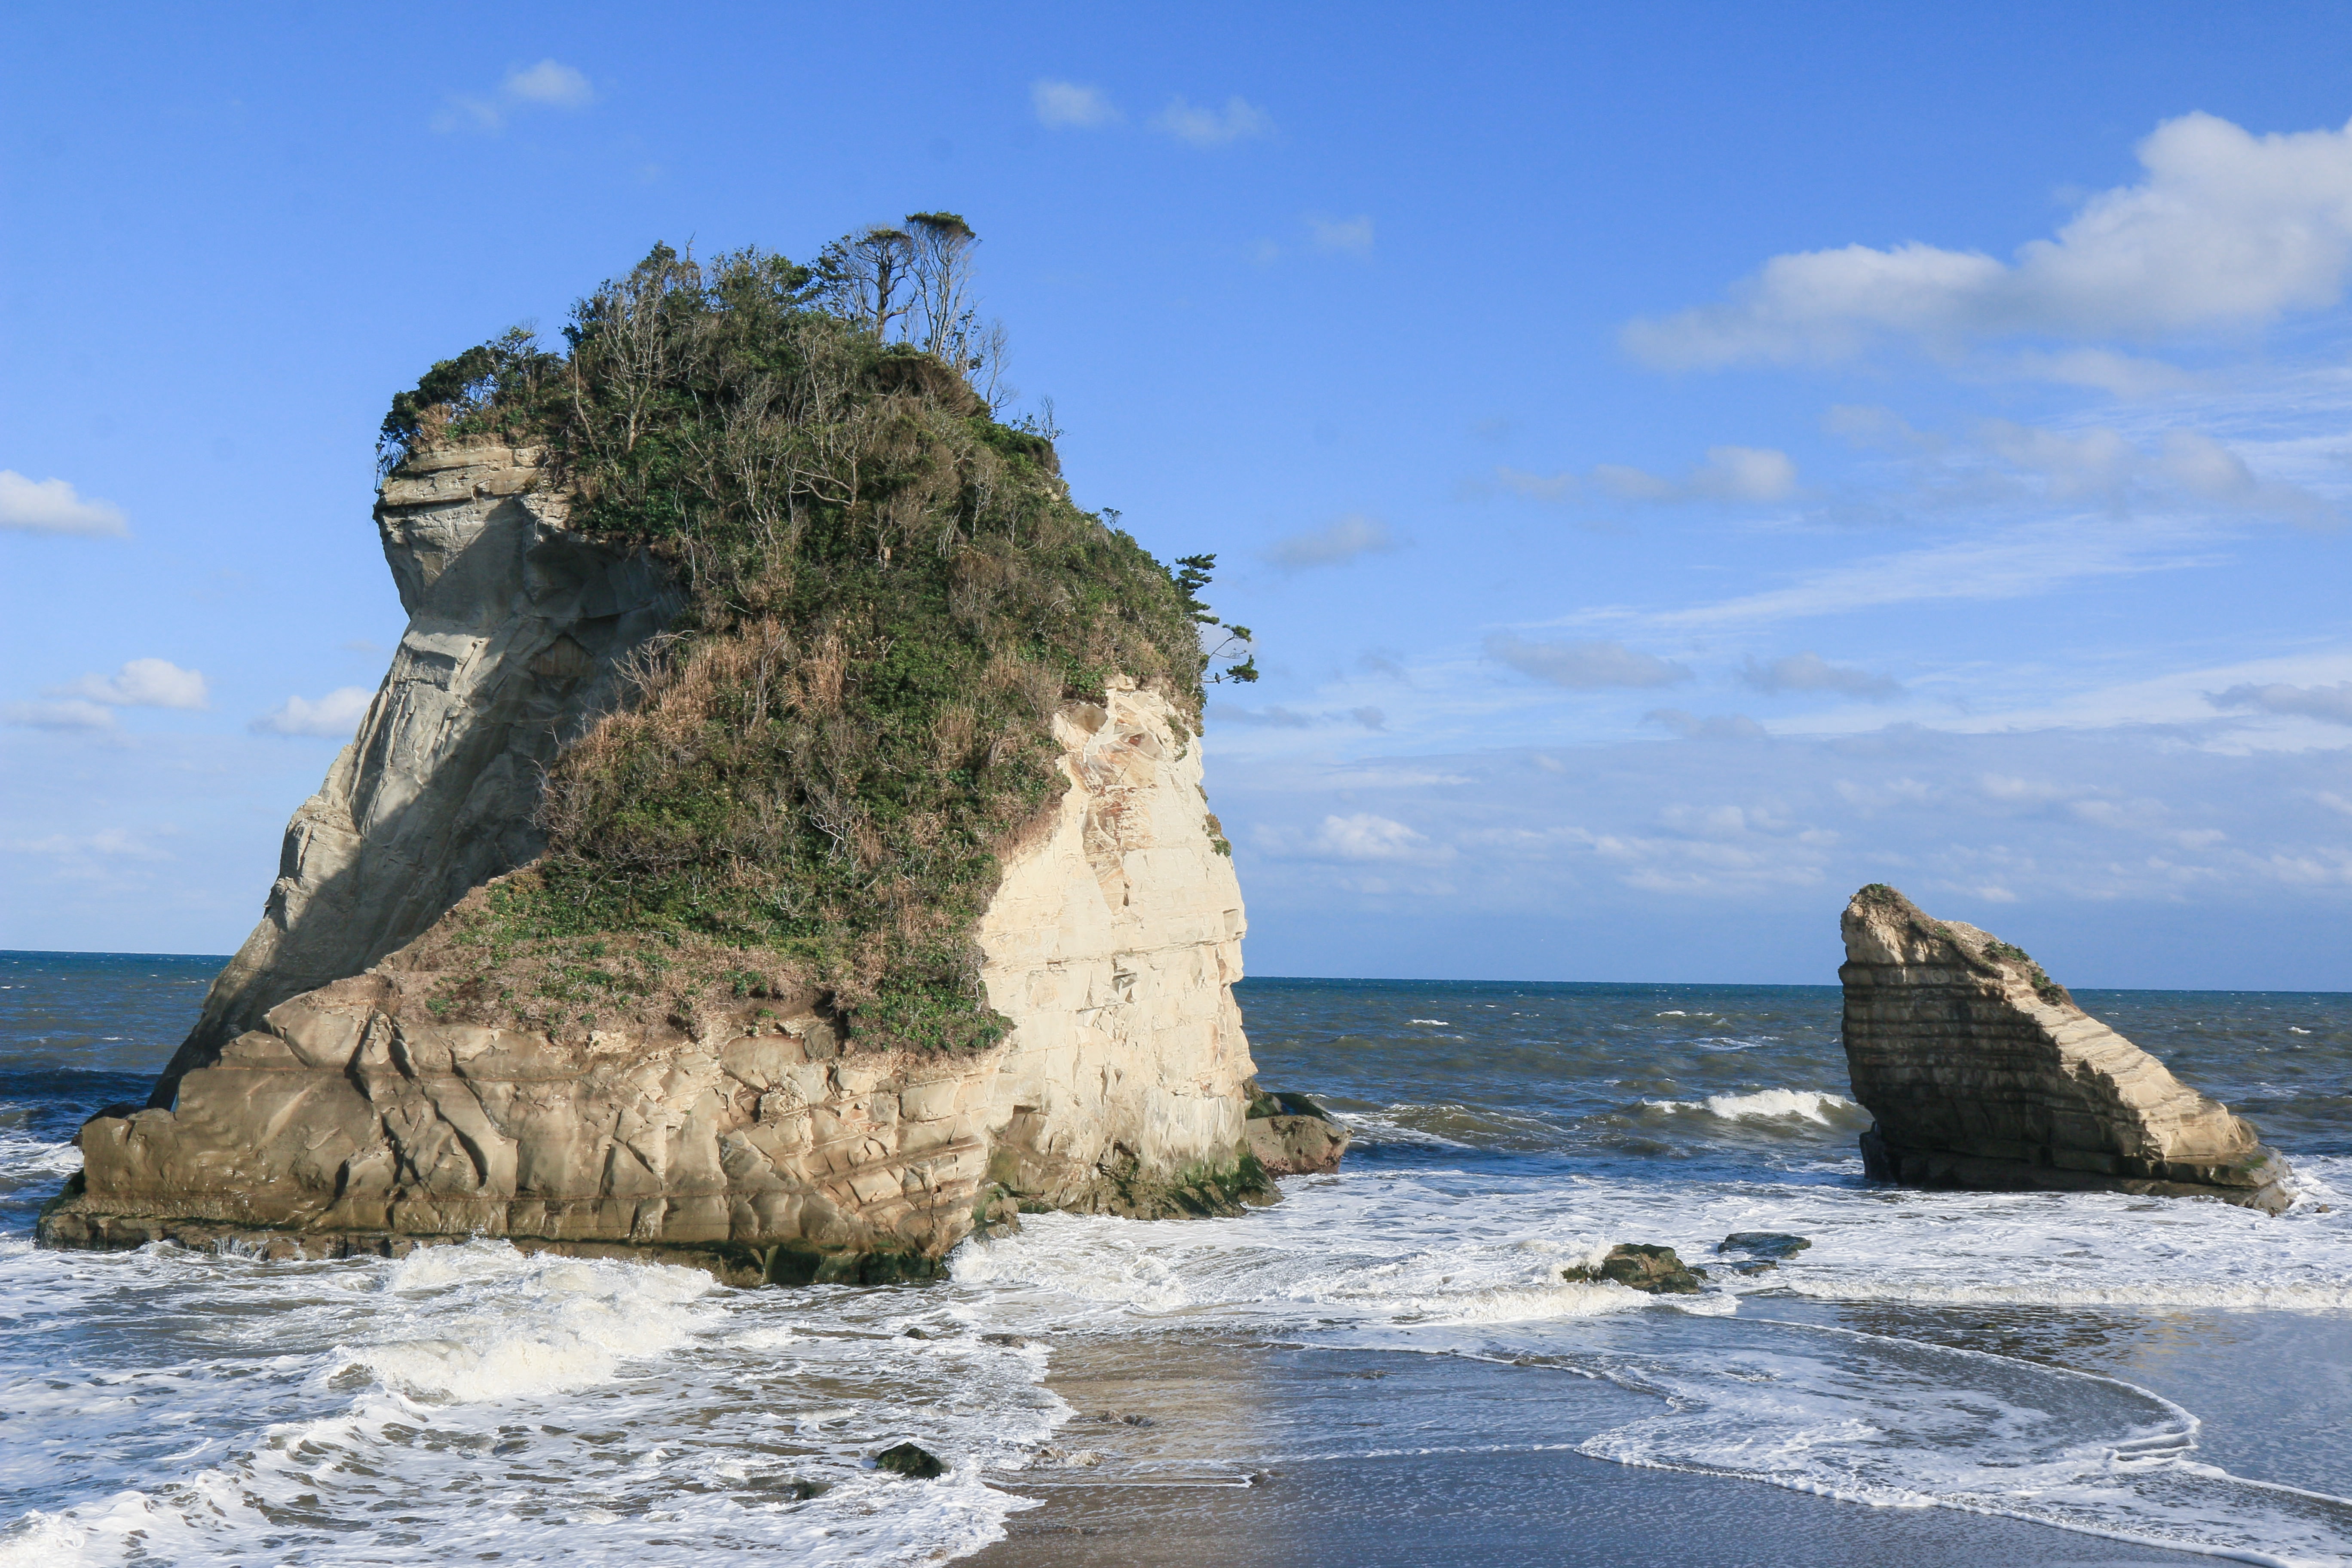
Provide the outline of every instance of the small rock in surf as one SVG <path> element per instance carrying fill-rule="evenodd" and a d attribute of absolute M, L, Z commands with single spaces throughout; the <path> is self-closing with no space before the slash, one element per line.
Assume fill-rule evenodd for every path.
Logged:
<path fill-rule="evenodd" d="M 1596 1266 L 1572 1266 L 1562 1270 L 1562 1279 L 1571 1282 L 1615 1282 L 1633 1289 L 1654 1294 L 1685 1294 L 1700 1292 L 1705 1271 L 1685 1266 L 1672 1247 L 1641 1244 L 1619 1244 Z"/>

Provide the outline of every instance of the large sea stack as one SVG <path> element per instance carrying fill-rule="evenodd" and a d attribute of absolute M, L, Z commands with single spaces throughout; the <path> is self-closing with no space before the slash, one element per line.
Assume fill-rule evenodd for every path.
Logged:
<path fill-rule="evenodd" d="M 702 264 L 663 250 L 582 304 L 557 354 L 517 333 L 438 365 L 386 418 L 377 527 L 411 624 L 358 734 L 290 824 L 263 921 L 223 973 L 148 1108 L 109 1107 L 79 1134 L 86 1168 L 39 1222 L 49 1246 L 239 1243 L 277 1257 L 400 1251 L 424 1238 L 504 1237 L 527 1247 L 676 1258 L 742 1281 L 919 1277 L 977 1225 L 1001 1231 L 1037 1206 L 1145 1215 L 1223 1212 L 1274 1195 L 1244 1138 L 1255 1072 L 1234 999 L 1244 913 L 1228 850 L 1201 788 L 1202 658 L 1193 587 L 1068 498 L 1047 433 L 1003 424 L 971 386 L 958 321 L 930 321 L 925 347 L 883 341 L 843 251 L 816 271 L 751 251 Z M 929 215 L 950 265 L 970 234 Z"/>
<path fill-rule="evenodd" d="M 1895 889 L 1875 883 L 1859 890 L 1843 911 L 1843 1037 L 1855 1099 L 1876 1119 L 1861 1142 L 1866 1172 L 1872 1178 L 1924 1186 L 1991 1190 L 2094 1190 L 2212 1198 L 2275 1214 L 2293 1202 L 2290 1171 L 2245 1121 L 2178 1080 L 2160 1062 L 2087 1014 L 2022 951 L 1968 924 L 1930 919 Z"/>

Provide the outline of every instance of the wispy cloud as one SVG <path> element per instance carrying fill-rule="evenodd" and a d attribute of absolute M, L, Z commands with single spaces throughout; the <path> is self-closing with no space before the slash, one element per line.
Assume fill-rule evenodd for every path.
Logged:
<path fill-rule="evenodd" d="M 2239 452 L 2203 431 L 2179 426 L 2126 433 L 2103 425 L 2061 429 L 1988 418 L 1963 437 L 1919 430 L 1885 408 L 1840 405 L 1828 411 L 1823 427 L 1858 448 L 1892 453 L 1905 463 L 1910 484 L 1886 492 L 1883 506 L 1911 514 L 1925 507 L 2032 507 L 2093 502 L 2116 514 L 2170 510 L 2282 520 L 2314 527 L 2337 524 L 2343 514 L 2335 500 L 2300 485 L 2258 475 Z"/>
<path fill-rule="evenodd" d="M 56 478 L 37 481 L 13 470 L 0 469 L 0 530 L 89 536 L 122 536 L 129 531 L 121 510 L 107 501 L 81 497 L 68 481 Z"/>
<path fill-rule="evenodd" d="M 1265 550 L 1265 559 L 1286 571 L 1340 564 L 1370 554 L 1392 552 L 1403 543 L 1384 521 L 1363 513 L 1353 513 L 1341 517 L 1327 526 L 1282 538 Z"/>
<path fill-rule="evenodd" d="M 252 720 L 247 727 L 256 733 L 349 739 L 368 710 L 374 693 L 364 688 L 345 686 L 313 700 L 294 695 L 274 710 Z"/>
<path fill-rule="evenodd" d="M 1771 693 L 1828 691 L 1874 701 L 1890 700 L 1902 694 L 1905 688 L 1894 679 L 1856 668 L 1833 665 L 1809 650 L 1762 663 L 1750 657 L 1740 677 L 1745 684 L 1759 691 Z"/>
<path fill-rule="evenodd" d="M 1255 709 L 1234 704 L 1216 703 L 1210 706 L 1207 716 L 1212 722 L 1223 722 L 1252 727 L 1299 730 L 1314 727 L 1317 722 L 1315 716 L 1277 705 Z"/>
<path fill-rule="evenodd" d="M 589 80 L 581 71 L 550 58 L 509 72 L 501 84 L 501 92 L 513 102 L 566 109 L 581 109 L 594 103 L 596 98 Z"/>
<path fill-rule="evenodd" d="M 16 702 L 0 705 L 0 722 L 26 728 L 64 731 L 105 731 L 116 729 L 116 719 L 110 709 L 89 700 L 75 700 L 51 702 Z"/>
<path fill-rule="evenodd" d="M 2279 683 L 2238 685 L 2208 697 L 2215 708 L 2260 710 L 2283 715 L 2313 717 L 2332 722 L 2352 725 L 2352 680 L 2334 685 L 2305 686 Z"/>
<path fill-rule="evenodd" d="M 2183 332 L 2267 322 L 2287 312 L 2335 304 L 2352 260 L 2352 128 L 2258 136 L 2208 113 L 2191 113 L 2162 123 L 2137 146 L 2143 179 L 2092 196 L 2053 237 L 2024 243 L 2010 260 L 1915 242 L 1882 249 L 1862 245 L 1774 257 L 1718 302 L 1627 325 L 1622 341 L 1636 356 L 1663 368 L 1712 368 L 1743 363 L 1821 363 L 1853 359 L 1885 342 L 1909 344 L 1949 359 L 1995 339 L 2035 336 L 2074 341 Z M 2122 391 L 2178 374 L 2114 354 L 2008 361 L 2011 372 Z"/>
<path fill-rule="evenodd" d="M 1780 587 L 1717 602 L 1655 612 L 1605 611 L 1580 619 L 1633 621 L 1664 630 L 1764 624 L 1915 602 L 2012 599 L 2047 595 L 2085 579 L 2177 570 L 2215 563 L 2215 555 L 2187 548 L 2189 541 L 2144 528 L 2096 527 L 2077 519 L 2016 528 L 1823 569 Z"/>
<path fill-rule="evenodd" d="M 1306 847 L 1309 853 L 1338 859 L 1356 861 L 1423 861 L 1445 858 L 1447 851 L 1432 844 L 1425 835 L 1401 822 L 1367 812 L 1344 816 L 1327 816 Z"/>
<path fill-rule="evenodd" d="M 1117 123 L 1124 117 L 1106 95 L 1097 88 L 1064 80 L 1045 79 L 1034 82 L 1031 89 L 1032 111 L 1039 123 L 1053 129 L 1095 129 Z"/>
<path fill-rule="evenodd" d="M 1336 724 L 1349 724 L 1377 731 L 1386 729 L 1387 715 L 1378 707 L 1360 706 L 1341 710 L 1310 713 L 1278 705 L 1255 709 L 1221 702 L 1209 705 L 1207 715 L 1212 723 L 1227 723 L 1255 728 L 1283 730 L 1303 730 Z"/>
<path fill-rule="evenodd" d="M 1498 633 L 1486 639 L 1486 651 L 1490 658 L 1538 679 L 1570 689 L 1597 689 L 1608 688 L 1648 689 L 1674 685 L 1692 679 L 1692 671 L 1685 666 L 1628 648 L 1622 643 L 1594 640 L 1548 643 L 1530 641 L 1513 634 Z"/>
<path fill-rule="evenodd" d="M 1495 471 L 1495 482 L 1507 491 L 1533 500 L 1552 503 L 1564 503 L 1580 492 L 1582 481 L 1577 474 L 1568 471 L 1546 475 L 1499 465 Z"/>
<path fill-rule="evenodd" d="M 1658 709 L 1644 714 L 1644 721 L 1658 724 L 1687 739 L 1724 739 L 1750 740 L 1765 738 L 1768 732 L 1762 725 L 1748 716 L 1738 714 L 1722 714 L 1702 717 L 1680 709 Z"/>
<path fill-rule="evenodd" d="M 444 134 L 465 130 L 491 135 L 503 131 L 513 112 L 523 110 L 544 109 L 576 110 L 593 105 L 597 96 L 588 78 L 576 68 L 548 58 L 531 65 L 510 68 L 494 92 L 488 94 L 453 94 L 432 119 L 432 129 Z"/>
<path fill-rule="evenodd" d="M 1222 108 L 1193 105 L 1178 95 L 1151 121 L 1154 129 L 1196 147 L 1213 148 L 1270 134 L 1274 124 L 1266 112 L 1238 96 L 1229 97 Z"/>
<path fill-rule="evenodd" d="M 86 835 L 53 834 L 37 838 L 0 841 L 0 850 L 64 859 L 98 858 L 161 861 L 172 859 L 172 856 L 143 842 L 138 836 L 123 828 L 110 828 Z"/>
<path fill-rule="evenodd" d="M 1369 256 L 1375 247 L 1374 220 L 1367 215 L 1341 220 L 1310 213 L 1305 219 L 1317 248 L 1358 256 Z"/>
<path fill-rule="evenodd" d="M 1758 503 L 1787 500 L 1798 491 L 1798 472 L 1792 460 L 1780 450 L 1726 445 L 1709 447 L 1703 461 L 1678 476 L 1664 476 L 1625 464 L 1600 463 L 1582 475 L 1569 469 L 1548 475 L 1499 465 L 1494 472 L 1494 483 L 1507 491 L 1548 503 L 1565 504 L 1592 492 L 1624 502 L 1668 504 L 1706 500 Z"/>
<path fill-rule="evenodd" d="M 1662 478 L 1636 468 L 1610 464 L 1597 465 L 1591 475 L 1595 485 L 1622 500 L 1660 502 L 1713 500 L 1758 502 L 1783 500 L 1795 491 L 1798 473 L 1792 461 L 1780 450 L 1720 445 L 1708 449 L 1705 461 L 1679 479 Z"/>
<path fill-rule="evenodd" d="M 86 675 L 62 686 L 50 689 L 44 694 L 120 707 L 145 707 L 201 711 L 209 706 L 206 678 L 199 671 L 180 668 L 163 658 L 144 658 L 129 660 L 113 676 Z"/>

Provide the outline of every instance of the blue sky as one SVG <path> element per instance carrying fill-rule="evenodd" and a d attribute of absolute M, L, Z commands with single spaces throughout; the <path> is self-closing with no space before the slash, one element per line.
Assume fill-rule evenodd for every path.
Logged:
<path fill-rule="evenodd" d="M 1215 551 L 1218 607 L 1257 629 L 1265 679 L 1212 703 L 1210 783 L 1250 897 L 1256 973 L 1828 982 L 1843 897 L 1869 879 L 2004 934 L 2076 984 L 2352 988 L 2352 642 L 2346 564 L 2352 462 L 2352 15 L 2326 5 L 1885 7 L 11 7 L 0 34 L 0 947 L 226 952 L 258 914 L 286 816 L 320 777 L 402 627 L 369 517 L 373 436 L 388 397 L 429 364 L 521 320 L 553 332 L 572 300 L 659 241 L 811 253 L 854 225 L 949 206 L 981 231 L 983 301 L 1007 323 L 1024 410 L 1051 398 L 1073 490 L 1164 555 Z"/>

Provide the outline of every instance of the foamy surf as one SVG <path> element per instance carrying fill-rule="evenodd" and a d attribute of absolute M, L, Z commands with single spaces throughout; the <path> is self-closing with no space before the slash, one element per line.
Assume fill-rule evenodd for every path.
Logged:
<path fill-rule="evenodd" d="M 173 1337 L 197 1346 L 197 1360 L 174 1367 L 129 1354 L 121 1369 L 79 1365 L 51 1369 L 41 1390 L 16 1379 L 0 1394 L 11 1417 L 38 1414 L 99 1489 L 99 1501 L 26 1511 L 0 1537 L 0 1564 L 113 1563 L 138 1561 L 387 1563 L 498 1552 L 504 1563 L 636 1563 L 670 1555 L 753 1552 L 829 1564 L 929 1562 L 985 1545 L 1023 1500 L 993 1485 L 1067 1414 L 1040 1385 L 1044 1357 L 941 1319 L 930 1338 L 906 1336 L 897 1292 L 725 1290 L 699 1272 L 635 1263 L 523 1256 L 499 1242 L 425 1250 L 403 1261 L 281 1266 L 152 1249 L 145 1255 L 37 1255 L 27 1261 L 100 1281 L 84 1299 L 83 1331 L 129 1334 L 164 1277 L 179 1320 Z M 909 1482 L 870 1468 L 869 1454 L 901 1439 L 920 1442 L 952 1466 L 940 1481 Z M 147 1441 L 161 1418 L 176 1428 L 173 1451 Z"/>
<path fill-rule="evenodd" d="M 1938 1506 L 2019 1519 L 2125 1542 L 2294 1568 L 2340 1568 L 2352 1562 L 2352 1500 L 2250 1481 L 2191 1459 L 2199 1422 L 2182 1407 L 2126 1382 L 1978 1352 L 1807 1324 L 1738 1324 L 1736 1342 L 1708 1345 L 1710 1366 L 1648 1357 L 1634 1375 L 1659 1387 L 1674 1406 L 1667 1413 L 1601 1434 L 1580 1445 L 1580 1451 L 1627 1464 L 1739 1477 L 1870 1506 Z"/>
<path fill-rule="evenodd" d="M 1830 1091 L 1769 1089 L 1745 1093 L 1712 1095 L 1702 1100 L 1643 1100 L 1642 1105 L 1667 1112 L 1702 1112 L 1724 1121 L 1769 1121 L 1794 1117 L 1823 1127 L 1855 1119 L 1866 1120 L 1866 1114 L 1852 1100 Z"/>
<path fill-rule="evenodd" d="M 2116 1194 L 1917 1193 L 1864 1183 L 1836 1046 L 1835 1000 L 1697 988 L 1614 994 L 1464 986 L 1412 995 L 1330 988 L 1289 1016 L 1254 990 L 1244 996 L 1265 1081 L 1336 1101 L 1360 1138 L 1339 1174 L 1288 1181 L 1283 1205 L 1230 1219 L 1144 1225 L 1095 1216 L 1031 1215 L 1022 1235 L 958 1253 L 951 1280 L 922 1290 L 731 1291 L 688 1270 L 525 1257 L 496 1242 L 425 1250 L 402 1262 L 271 1263 L 163 1248 L 112 1257 L 36 1252 L 19 1229 L 0 1240 L 0 1431 L 40 1434 L 4 1448 L 0 1563 L 178 1563 L 653 1562 L 730 1554 L 834 1563 L 938 1562 L 983 1546 L 1027 1499 L 1074 1487 L 1245 1488 L 1260 1465 L 1562 1447 L 1638 1468 L 1687 1468 L 1873 1506 L 1969 1510 L 2249 1562 L 2340 1563 L 2348 1547 L 2320 1383 L 2236 1409 L 2202 1395 L 2246 1366 L 2293 1385 L 2291 1355 L 2340 1343 L 2352 1291 L 2352 1160 L 2302 1151 L 2338 1131 L 2295 1110 L 2333 1081 L 2252 1048 L 2238 1079 L 2200 1083 L 2250 1109 L 2294 1161 L 2306 1198 L 2285 1216 Z M 1197 1444 L 1056 1396 L 1046 1376 L 1125 1350 L 1214 1364 L 1221 1421 Z M 1260 1345 L 1344 1358 L 1365 1376 L 1297 1411 L 1235 1403 Z M 1560 1278 L 1620 1242 L 1664 1243 L 1710 1275 L 1700 1295 L 1664 1299 Z M 0 1187 L 37 1194 L 75 1166 L 72 1151 L 0 1114 Z M 1364 1366 L 1479 1364 L 1476 1404 L 1420 1406 L 1363 1370 Z M 1715 1245 L 1736 1231 L 1791 1232 L 1811 1245 L 1745 1275 Z M 872 1453 L 912 1439 L 953 1467 L 939 1482 L 908 1482 L 868 1468 Z M 1938 1350 L 1911 1335 L 2105 1366 L 2127 1379 L 2084 1379 L 2025 1358 Z M 2207 1383 L 2131 1384 L 2138 1333 L 2153 1369 L 2213 1363 Z M 2181 1013 L 2186 1042 L 2225 1040 L 2210 998 Z M 2230 1444 L 2247 1407 L 2263 1411 L 2263 1442 Z M 1890 1331 L 1840 1339 L 1830 1323 Z"/>

